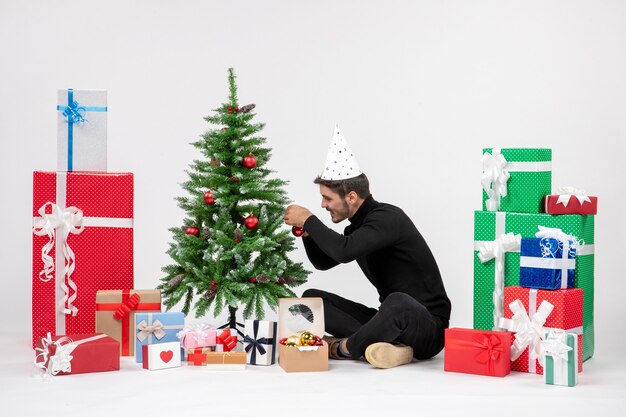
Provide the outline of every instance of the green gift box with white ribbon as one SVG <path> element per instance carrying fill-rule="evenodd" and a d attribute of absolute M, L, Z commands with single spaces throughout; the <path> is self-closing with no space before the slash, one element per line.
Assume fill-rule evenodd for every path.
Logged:
<path fill-rule="evenodd" d="M 577 367 L 578 347 L 577 334 L 555 331 L 544 333 L 544 339 L 542 342 L 542 350 L 544 357 L 544 379 L 546 384 L 553 385 L 557 385 L 573 387 L 578 383 L 578 371 Z"/>
<path fill-rule="evenodd" d="M 593 357 L 594 347 L 594 215 L 560 215 L 475 211 L 474 232 L 474 328 L 478 329 L 491 330 L 495 327 L 494 320 L 503 313 L 503 286 L 518 286 L 520 274 L 520 255 L 517 237 L 535 237 L 539 226 L 561 229 L 564 233 L 573 235 L 583 243 L 577 253 L 575 272 L 575 288 L 581 288 L 584 292 L 583 319 L 583 360 Z"/>
<path fill-rule="evenodd" d="M 528 213 L 542 213 L 544 197 L 551 194 L 552 170 L 551 166 L 552 154 L 551 149 L 543 148 L 484 148 L 482 159 L 483 172 L 481 179 L 483 198 L 483 210 Z"/>

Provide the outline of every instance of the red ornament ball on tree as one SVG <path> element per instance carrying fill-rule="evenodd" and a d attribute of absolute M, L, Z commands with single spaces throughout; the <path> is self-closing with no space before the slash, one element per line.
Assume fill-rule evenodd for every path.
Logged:
<path fill-rule="evenodd" d="M 243 158 L 243 166 L 250 169 L 255 167 L 257 163 L 257 161 L 256 157 L 252 154 L 251 153 L 249 154 Z"/>
<path fill-rule="evenodd" d="M 284 282 L 283 278 L 278 278 L 277 282 L 276 282 L 278 285 L 282 285 Z"/>
<path fill-rule="evenodd" d="M 216 284 L 217 284 L 215 280 L 212 280 L 210 284 L 212 287 L 216 286 Z"/>
<path fill-rule="evenodd" d="M 204 195 L 204 200 L 207 204 L 211 205 L 215 203 L 215 200 L 213 196 L 211 191 L 207 191 Z"/>
<path fill-rule="evenodd" d="M 297 237 L 301 237 L 305 232 L 304 228 L 303 227 L 293 226 L 292 229 L 292 234 Z"/>
<path fill-rule="evenodd" d="M 244 223 L 246 227 L 247 228 L 252 230 L 257 228 L 259 223 L 259 219 L 253 214 L 251 214 L 245 219 Z"/>
<path fill-rule="evenodd" d="M 251 277 L 249 280 L 250 282 L 254 284 L 255 282 L 256 284 L 257 280 L 255 277 Z"/>
<path fill-rule="evenodd" d="M 186 228 L 185 233 L 188 235 L 192 235 L 198 237 L 200 232 L 198 228 L 193 226 L 191 226 Z"/>
<path fill-rule="evenodd" d="M 234 182 L 238 182 L 240 180 L 236 177 L 232 176 L 228 177 Z"/>
<path fill-rule="evenodd" d="M 233 110 L 231 106 L 229 106 L 227 110 L 229 114 L 232 114 L 233 112 Z"/>

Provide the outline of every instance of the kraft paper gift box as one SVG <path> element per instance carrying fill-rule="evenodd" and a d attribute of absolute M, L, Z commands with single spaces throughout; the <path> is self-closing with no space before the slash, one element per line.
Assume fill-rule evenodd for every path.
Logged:
<path fill-rule="evenodd" d="M 181 365 L 181 353 L 180 344 L 177 342 L 169 342 L 163 343 L 142 346 L 142 365 L 144 369 L 152 370 L 156 370 L 180 367 Z"/>
<path fill-rule="evenodd" d="M 552 238 L 522 238 L 520 250 L 520 286 L 530 288 L 554 290 L 559 289 L 573 288 L 575 280 L 576 248 L 575 242 L 570 241 L 565 243 L 565 247 L 562 241 Z"/>
<path fill-rule="evenodd" d="M 135 314 L 138 312 L 161 312 L 161 294 L 160 290 L 138 290 L 126 289 L 124 290 L 106 290 L 98 291 L 96 295 L 96 328 L 98 332 L 106 333 L 120 342 L 120 356 L 131 356 L 135 354 Z"/>
<path fill-rule="evenodd" d="M 186 354 L 186 359 L 188 366 L 203 366 L 207 364 L 207 354 L 215 351 L 215 345 L 210 347 L 200 347 L 188 349 L 185 350 Z"/>
<path fill-rule="evenodd" d="M 121 288 L 133 288 L 133 174 L 128 173 L 33 172 L 33 213 L 34 220 L 32 250 L 32 342 L 48 333 L 55 334 L 78 334 L 95 333 L 95 297 L 98 290 Z"/>
<path fill-rule="evenodd" d="M 572 187 L 562 187 L 557 194 L 551 195 L 546 195 L 544 202 L 544 212 L 557 215 L 562 214 L 597 215 L 597 197 L 593 196 L 588 196 L 581 190 L 576 189 Z"/>
<path fill-rule="evenodd" d="M 491 330 L 498 325 L 494 321 L 494 289 L 499 294 L 496 298 L 503 310 L 503 288 L 495 286 L 499 260 L 493 258 L 483 263 L 479 256 L 480 252 L 493 250 L 495 240 L 509 233 L 519 234 L 523 237 L 535 237 L 539 226 L 561 229 L 565 233 L 575 236 L 585 243 L 577 250 L 574 287 L 584 289 L 583 324 L 584 337 L 583 356 L 585 360 L 593 355 L 594 345 L 594 216 L 515 213 L 475 211 L 474 234 L 474 328 L 478 329 Z M 520 254 L 519 249 L 505 252 L 501 257 L 504 286 L 518 286 L 520 275 Z"/>
<path fill-rule="evenodd" d="M 204 368 L 214 370 L 244 370 L 246 367 L 246 352 L 235 352 L 231 351 L 229 352 L 207 352 L 205 362 Z"/>
<path fill-rule="evenodd" d="M 528 213 L 542 213 L 544 197 L 551 192 L 551 167 L 552 153 L 551 149 L 534 148 L 485 148 L 483 152 L 482 162 L 483 170 L 481 181 L 483 189 L 483 210 Z"/>
<path fill-rule="evenodd" d="M 543 367 L 541 363 L 541 342 L 546 331 L 557 330 L 577 334 L 578 351 L 577 362 L 578 372 L 582 372 L 582 347 L 584 336 L 582 322 L 583 290 L 579 289 L 551 290 L 539 290 L 514 286 L 505 288 L 505 318 L 500 320 L 500 327 L 516 332 L 511 350 L 511 370 L 530 373 L 543 374 Z"/>
<path fill-rule="evenodd" d="M 551 385 L 574 386 L 578 383 L 577 360 L 579 355 L 578 348 L 578 335 L 572 333 L 568 333 L 555 331 L 551 331 L 545 334 L 545 338 L 542 343 L 542 347 L 544 358 L 544 377 L 545 383 Z"/>
<path fill-rule="evenodd" d="M 66 90 L 58 90 L 57 121 L 57 171 L 107 171 L 107 91 L 78 90 L 68 89 Z"/>
<path fill-rule="evenodd" d="M 159 344 L 169 342 L 177 342 L 180 356 L 180 343 L 178 340 L 177 334 L 183 329 L 185 316 L 182 312 L 162 312 L 160 313 L 137 313 L 135 316 L 135 356 L 138 363 L 142 362 L 143 345 Z"/>
<path fill-rule="evenodd" d="M 481 375 L 503 377 L 510 373 L 510 349 L 512 341 L 513 333 L 457 328 L 447 328 L 445 332 L 444 367 L 444 371 Z"/>
<path fill-rule="evenodd" d="M 277 327 L 277 323 L 273 321 L 257 320 L 246 320 L 245 323 L 244 349 L 247 354 L 247 362 L 252 365 L 273 365 L 276 361 Z"/>
<path fill-rule="evenodd" d="M 35 365 L 46 375 L 63 375 L 120 370 L 119 342 L 104 334 L 98 333 L 96 334 L 84 334 L 63 336 L 59 335 L 55 336 L 48 335 L 37 339 L 35 348 L 36 356 Z"/>
<path fill-rule="evenodd" d="M 177 334 L 181 345 L 185 349 L 192 349 L 200 347 L 208 347 L 210 346 L 215 347 L 216 343 L 216 329 L 206 324 L 198 324 L 200 325 L 185 326 L 182 331 Z"/>
<path fill-rule="evenodd" d="M 322 337 L 325 331 L 323 303 L 322 298 L 313 297 L 309 298 L 282 298 L 279 301 L 278 340 L 307 331 L 317 336 Z M 278 343 L 279 365 L 287 372 L 311 372 L 328 370 L 328 345 L 323 341 L 321 346 L 288 346 Z"/>

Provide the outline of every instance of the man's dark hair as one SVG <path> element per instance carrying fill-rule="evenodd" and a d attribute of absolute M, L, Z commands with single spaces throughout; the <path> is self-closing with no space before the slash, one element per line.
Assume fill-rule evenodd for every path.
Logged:
<path fill-rule="evenodd" d="M 370 194 L 368 177 L 363 173 L 356 177 L 342 180 L 329 180 L 323 179 L 319 176 L 314 179 L 314 183 L 326 186 L 343 198 L 353 190 L 361 199 L 366 199 Z"/>

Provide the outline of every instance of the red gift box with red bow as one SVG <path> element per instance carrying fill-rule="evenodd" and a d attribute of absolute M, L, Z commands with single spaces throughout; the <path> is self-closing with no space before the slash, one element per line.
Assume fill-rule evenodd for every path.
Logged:
<path fill-rule="evenodd" d="M 470 329 L 454 328 L 447 328 L 445 332 L 444 370 L 450 372 L 457 372 L 481 375 L 504 377 L 510 373 L 510 348 L 512 341 L 512 333 Z"/>

